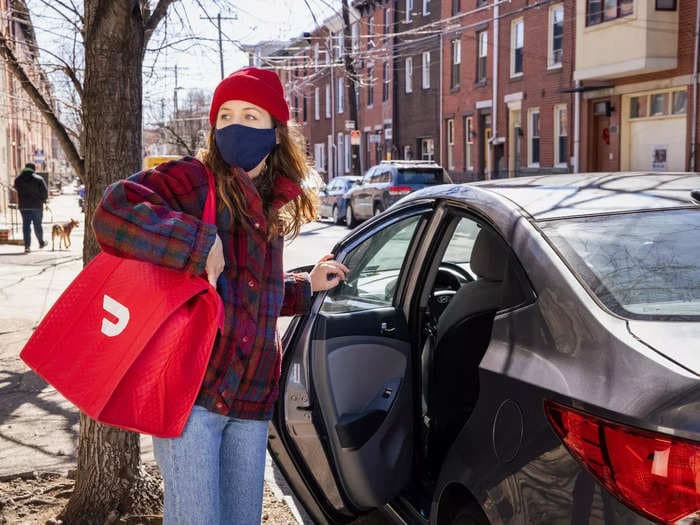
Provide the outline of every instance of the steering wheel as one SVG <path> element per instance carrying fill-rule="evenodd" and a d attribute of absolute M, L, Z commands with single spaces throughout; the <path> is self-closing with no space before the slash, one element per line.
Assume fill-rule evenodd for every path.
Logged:
<path fill-rule="evenodd" d="M 434 286 L 427 304 L 434 319 L 438 319 L 457 291 L 466 283 L 474 280 L 467 270 L 454 263 L 446 262 L 442 262 L 439 267 Z"/>

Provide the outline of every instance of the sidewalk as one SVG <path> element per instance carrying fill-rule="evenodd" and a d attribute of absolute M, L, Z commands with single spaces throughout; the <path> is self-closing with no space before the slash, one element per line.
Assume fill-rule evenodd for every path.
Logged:
<path fill-rule="evenodd" d="M 44 214 L 44 238 L 48 243 L 44 249 L 39 249 L 37 239 L 33 236 L 31 253 L 25 255 L 23 245 L 0 244 L 0 480 L 9 478 L 17 474 L 35 471 L 65 473 L 76 466 L 76 451 L 79 429 L 79 414 L 75 407 L 33 373 L 19 358 L 19 353 L 35 327 L 63 291 L 83 267 L 82 260 L 83 239 L 85 224 L 72 188 L 66 188 L 66 194 L 50 198 L 49 206 L 51 211 Z M 277 498 L 286 501 L 300 524 L 308 520 L 301 517 L 281 476 L 272 465 L 268 455 L 266 473 L 267 484 Z M 51 251 L 51 227 L 53 223 L 66 222 L 72 218 L 80 222 L 71 235 L 72 246 L 67 250 Z M 141 456 L 144 463 L 154 463 L 151 437 L 141 436 Z M 21 227 L 18 236 L 21 240 Z"/>

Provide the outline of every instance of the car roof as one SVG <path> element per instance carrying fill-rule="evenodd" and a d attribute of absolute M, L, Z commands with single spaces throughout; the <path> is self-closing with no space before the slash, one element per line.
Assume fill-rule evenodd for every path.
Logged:
<path fill-rule="evenodd" d="M 608 173 L 549 175 L 490 180 L 466 184 L 509 199 L 536 220 L 556 219 L 573 216 L 628 212 L 632 211 L 687 207 L 700 204 L 691 195 L 691 191 L 700 190 L 700 173 L 637 173 L 622 172 L 618 173 Z"/>

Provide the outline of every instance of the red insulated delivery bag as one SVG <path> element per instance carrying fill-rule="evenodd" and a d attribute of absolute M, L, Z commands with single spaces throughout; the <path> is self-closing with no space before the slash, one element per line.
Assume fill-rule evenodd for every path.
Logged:
<path fill-rule="evenodd" d="M 161 437 L 175 437 L 181 435 L 202 382 L 218 330 L 222 328 L 223 304 L 216 290 L 202 277 L 140 261 L 116 257 L 102 252 L 88 264 L 63 293 L 41 322 L 19 356 L 44 379 L 82 411 L 97 421 L 122 428 Z M 213 177 L 209 174 L 209 194 L 202 219 L 213 224 L 215 220 L 215 191 Z"/>

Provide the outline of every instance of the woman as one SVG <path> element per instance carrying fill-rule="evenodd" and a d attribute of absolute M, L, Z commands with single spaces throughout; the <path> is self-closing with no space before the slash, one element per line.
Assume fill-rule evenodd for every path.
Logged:
<path fill-rule="evenodd" d="M 270 71 L 245 67 L 226 78 L 216 87 L 210 110 L 211 129 L 207 146 L 197 159 L 188 157 L 136 174 L 107 188 L 92 223 L 100 244 L 105 251 L 199 274 L 203 271 L 225 301 L 225 328 L 216 343 L 197 399 L 182 436 L 172 439 L 154 438 L 154 452 L 165 481 L 165 524 L 260 524 L 267 428 L 278 393 L 282 349 L 276 330 L 277 315 L 291 315 L 307 311 L 313 291 L 330 289 L 344 279 L 347 268 L 325 255 L 309 274 L 283 274 L 282 255 L 284 237 L 295 237 L 301 225 L 316 216 L 312 197 L 302 189 L 307 168 L 305 157 L 287 125 L 289 111 L 278 76 Z M 207 192 L 207 168 L 215 176 L 217 195 L 217 226 L 200 221 Z"/>

